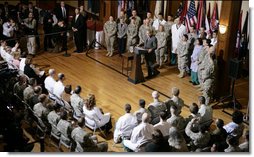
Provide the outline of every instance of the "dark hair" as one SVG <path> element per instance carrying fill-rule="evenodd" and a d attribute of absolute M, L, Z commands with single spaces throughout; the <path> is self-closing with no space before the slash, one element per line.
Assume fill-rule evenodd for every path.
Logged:
<path fill-rule="evenodd" d="M 43 89 L 39 86 L 37 86 L 34 88 L 34 92 L 37 94 L 41 92 L 42 90 Z"/>
<path fill-rule="evenodd" d="M 157 15 L 159 15 L 163 16 L 163 13 L 161 12 Z"/>
<path fill-rule="evenodd" d="M 219 128 L 223 128 L 224 124 L 224 121 L 222 119 L 218 119 L 216 122 L 216 126 Z"/>
<path fill-rule="evenodd" d="M 163 136 L 162 132 L 158 129 L 155 129 L 153 135 L 152 133 L 153 140 L 156 142 L 154 143 L 159 143 L 163 140 Z"/>
<path fill-rule="evenodd" d="M 74 91 L 76 94 L 80 94 L 81 90 L 82 90 L 81 86 L 78 85 Z"/>
<path fill-rule="evenodd" d="M 188 35 L 186 34 L 182 35 L 188 40 Z"/>
<path fill-rule="evenodd" d="M 237 137 L 230 135 L 227 136 L 227 141 L 229 145 L 236 146 L 238 145 L 238 142 Z"/>
<path fill-rule="evenodd" d="M 190 112 L 194 114 L 197 114 L 199 109 L 197 104 L 196 103 L 192 103 L 189 108 Z"/>
<path fill-rule="evenodd" d="M 52 108 L 54 111 L 58 111 L 56 110 L 60 109 L 60 105 L 58 103 L 54 103 L 52 106 Z"/>
<path fill-rule="evenodd" d="M 82 128 L 85 124 L 85 119 L 86 118 L 82 117 L 80 118 L 79 118 L 77 122 L 78 126 L 80 126 Z"/>
<path fill-rule="evenodd" d="M 215 30 L 212 32 L 218 34 L 218 30 Z"/>
<path fill-rule="evenodd" d="M 204 125 L 200 124 L 198 127 L 198 128 L 201 133 L 205 133 L 207 129 L 208 128 Z"/>
<path fill-rule="evenodd" d="M 173 17 L 173 15 L 171 14 L 169 14 L 167 15 Z"/>
<path fill-rule="evenodd" d="M 203 96 L 199 96 L 198 98 L 200 103 L 203 104 L 205 104 L 205 97 Z"/>
<path fill-rule="evenodd" d="M 41 94 L 38 98 L 41 103 L 45 101 L 47 97 L 45 94 Z"/>
<path fill-rule="evenodd" d="M 143 108 L 145 108 L 145 100 L 144 99 L 140 99 L 139 102 L 139 106 Z"/>
<path fill-rule="evenodd" d="M 95 96 L 93 94 L 89 94 L 88 98 L 85 104 L 87 109 L 90 110 L 91 110 L 95 107 L 96 103 Z"/>
<path fill-rule="evenodd" d="M 202 46 L 203 42 L 201 38 L 197 38 L 197 40 L 200 46 L 201 44 Z"/>
<path fill-rule="evenodd" d="M 28 80 L 28 84 L 32 86 L 35 84 L 36 84 L 36 79 L 35 78 L 31 78 Z"/>
<path fill-rule="evenodd" d="M 160 117 L 164 122 L 167 118 L 167 114 L 164 112 L 160 112 L 159 115 Z"/>
<path fill-rule="evenodd" d="M 70 85 L 66 85 L 64 89 L 65 93 L 70 94 L 72 90 L 72 86 Z"/>
<path fill-rule="evenodd" d="M 237 124 L 241 124 L 243 121 L 243 113 L 240 111 L 235 111 L 232 115 L 232 121 Z"/>
<path fill-rule="evenodd" d="M 170 107 L 170 109 L 173 108 L 171 109 L 177 110 L 177 106 L 174 104 L 173 103 Z"/>
<path fill-rule="evenodd" d="M 60 118 L 64 120 L 67 120 L 67 113 L 64 109 L 60 114 Z"/>
<path fill-rule="evenodd" d="M 130 113 L 131 109 L 131 105 L 129 104 L 125 104 L 125 111 L 128 113 Z"/>

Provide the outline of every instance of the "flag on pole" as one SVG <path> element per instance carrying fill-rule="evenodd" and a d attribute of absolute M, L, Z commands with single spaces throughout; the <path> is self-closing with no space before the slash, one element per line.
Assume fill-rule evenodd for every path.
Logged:
<path fill-rule="evenodd" d="M 203 12 L 203 0 L 201 0 L 197 3 L 199 3 L 198 12 L 197 22 L 196 26 L 196 30 L 197 30 L 201 29 L 199 28 L 202 27 Z"/>
<path fill-rule="evenodd" d="M 202 25 L 201 23 L 202 27 L 206 28 L 206 0 L 201 0 L 203 1 L 202 14 Z"/>
<path fill-rule="evenodd" d="M 218 9 L 216 1 L 214 3 L 214 7 L 211 20 L 210 25 L 212 31 L 218 30 L 219 21 L 218 16 Z"/>
<path fill-rule="evenodd" d="M 184 6 L 180 16 L 180 21 L 183 21 L 181 22 L 185 21 L 187 13 L 187 5 L 188 1 L 184 1 L 186 2 L 182 5 Z"/>
<path fill-rule="evenodd" d="M 177 12 L 175 18 L 178 18 L 181 14 L 183 9 L 182 2 L 180 2 L 179 9 L 178 7 Z"/>
<path fill-rule="evenodd" d="M 210 22 L 210 4 L 209 2 L 209 6 L 208 10 L 205 21 L 205 26 L 207 35 L 211 35 Z"/>
<path fill-rule="evenodd" d="M 118 18 L 120 16 L 120 12 L 123 10 L 125 10 L 126 6 L 126 0 L 118 0 Z"/>
<path fill-rule="evenodd" d="M 196 11 L 195 4 L 194 0 L 191 0 L 187 14 L 187 19 L 186 17 L 189 26 L 194 26 L 197 22 L 196 12 L 197 13 Z"/>

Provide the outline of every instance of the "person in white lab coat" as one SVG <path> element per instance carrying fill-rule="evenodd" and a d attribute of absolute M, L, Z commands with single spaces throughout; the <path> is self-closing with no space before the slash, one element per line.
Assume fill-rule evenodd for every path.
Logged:
<path fill-rule="evenodd" d="M 133 128 L 137 126 L 137 119 L 131 112 L 130 114 L 131 109 L 131 105 L 130 104 L 126 104 L 125 107 L 125 111 L 126 113 L 118 119 L 118 121 L 116 122 L 114 134 L 114 142 L 116 143 L 120 143 L 123 139 L 128 138 L 130 138 Z"/>
<path fill-rule="evenodd" d="M 171 61 L 171 65 L 175 65 L 176 63 L 176 49 L 178 45 L 179 41 L 180 42 L 183 35 L 186 34 L 186 28 L 182 23 L 178 17 L 176 20 L 175 18 L 175 24 L 172 25 L 172 46 Z"/>
<path fill-rule="evenodd" d="M 54 88 L 54 86 L 56 82 L 54 78 L 55 74 L 55 70 L 53 69 L 49 69 L 48 74 L 49 72 L 49 76 L 47 76 L 44 82 L 45 87 L 48 91 L 49 93 L 49 97 L 52 98 L 53 98 L 53 95 L 52 95 Z"/>
<path fill-rule="evenodd" d="M 144 145 L 152 140 L 152 135 L 154 131 L 154 129 L 153 125 L 149 124 L 149 118 L 150 118 L 148 114 L 146 113 L 145 112 L 142 116 L 142 122 L 137 126 L 133 129 L 132 134 L 130 140 L 123 140 L 123 145 L 129 149 L 130 151 L 134 151 L 136 152 L 141 151 L 142 146 L 144 146 Z"/>

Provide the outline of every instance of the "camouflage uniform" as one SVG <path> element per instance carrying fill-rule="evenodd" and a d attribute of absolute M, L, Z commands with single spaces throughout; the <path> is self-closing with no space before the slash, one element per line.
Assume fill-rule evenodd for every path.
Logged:
<path fill-rule="evenodd" d="M 188 69 L 188 50 L 189 44 L 187 43 L 179 42 L 177 49 L 178 64 L 178 68 L 180 72 L 180 74 L 178 75 L 180 78 L 184 77 L 184 74 L 187 70 L 188 72 L 189 67 Z"/>
<path fill-rule="evenodd" d="M 167 47 L 166 52 L 164 56 L 166 56 L 164 58 L 164 62 L 166 62 L 168 58 L 168 52 L 171 52 L 170 48 L 171 50 L 172 40 L 171 36 L 172 34 L 171 29 L 173 24 L 175 23 L 171 21 L 168 22 L 168 20 L 164 25 L 164 30 L 167 34 Z"/>
<path fill-rule="evenodd" d="M 127 48 L 129 51 L 131 45 L 132 46 L 133 46 L 137 44 L 138 38 L 138 27 L 137 25 L 129 24 L 127 30 Z"/>
<path fill-rule="evenodd" d="M 57 128 L 60 132 L 61 133 L 60 140 L 64 142 L 65 144 L 70 145 L 72 141 L 71 140 L 71 134 L 72 128 L 71 123 L 66 120 L 61 119 L 58 123 L 57 126 Z"/>
<path fill-rule="evenodd" d="M 108 21 L 104 24 L 104 29 L 103 27 L 105 35 L 105 40 L 108 53 L 108 55 L 112 55 L 111 56 L 113 55 L 114 47 L 114 43 L 116 39 L 116 35 L 115 37 L 117 30 L 117 25 L 115 21 L 112 22 Z"/>
<path fill-rule="evenodd" d="M 52 130 L 51 131 L 56 135 L 60 136 L 60 133 L 58 129 L 57 130 L 57 125 L 60 119 L 60 115 L 58 114 L 54 111 L 54 110 L 50 112 L 47 117 L 48 118 L 48 122 L 51 124 L 51 128 Z"/>
<path fill-rule="evenodd" d="M 70 98 L 71 103 L 71 107 L 72 106 L 74 111 L 72 112 L 74 112 L 76 117 L 80 118 L 83 114 L 83 109 L 84 101 L 79 95 L 74 93 L 75 94 L 72 94 Z"/>
<path fill-rule="evenodd" d="M 157 44 L 158 42 L 157 46 L 158 44 L 156 51 L 155 49 L 156 59 L 157 65 L 158 63 L 161 67 L 162 65 L 164 60 L 163 60 L 165 53 L 167 49 L 167 33 L 165 32 L 158 32 L 155 37 L 157 38 Z"/>

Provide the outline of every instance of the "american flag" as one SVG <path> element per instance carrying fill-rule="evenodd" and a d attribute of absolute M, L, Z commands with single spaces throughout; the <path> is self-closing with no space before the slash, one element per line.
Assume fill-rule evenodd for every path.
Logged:
<path fill-rule="evenodd" d="M 187 21 L 189 25 L 189 26 L 193 26 L 197 23 L 196 12 L 195 4 L 194 0 L 191 0 L 187 14 Z"/>
<path fill-rule="evenodd" d="M 175 18 L 178 18 L 181 14 L 183 9 L 182 2 L 180 2 L 179 9 L 178 7 L 177 12 Z"/>

